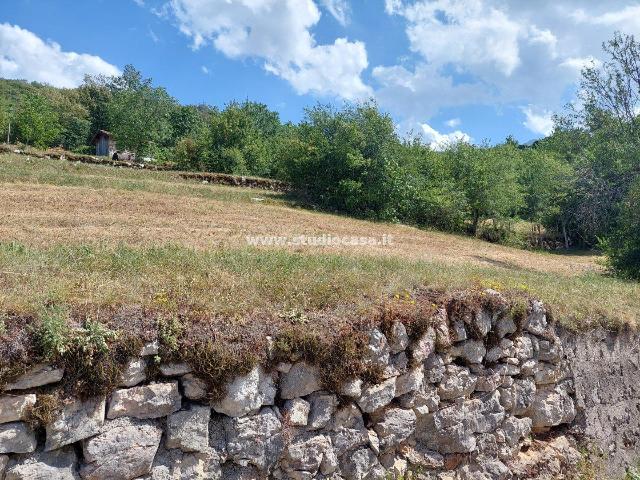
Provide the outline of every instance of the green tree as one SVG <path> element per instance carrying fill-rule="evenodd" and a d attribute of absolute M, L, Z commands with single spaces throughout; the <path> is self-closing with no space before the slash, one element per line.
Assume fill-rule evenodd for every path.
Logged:
<path fill-rule="evenodd" d="M 201 169 L 228 173 L 257 175 L 262 176 L 272 176 L 274 169 L 273 153 L 275 146 L 275 142 L 281 126 L 277 113 L 269 111 L 265 105 L 247 101 L 243 103 L 231 102 L 220 112 L 211 112 L 200 165 Z"/>
<path fill-rule="evenodd" d="M 163 148 L 171 146 L 170 142 L 172 134 L 171 130 L 170 115 L 176 104 L 175 100 L 169 96 L 164 88 L 153 87 L 151 79 L 144 79 L 141 74 L 131 66 L 126 66 L 122 75 L 111 80 L 110 86 L 112 90 L 112 97 L 108 105 L 107 111 L 110 130 L 114 135 L 120 149 L 129 149 L 140 155 L 155 153 L 157 147 Z"/>
<path fill-rule="evenodd" d="M 622 276 L 638 280 L 640 280 L 640 181 L 636 181 L 621 206 L 621 211 L 618 221 L 617 226 L 614 231 L 601 245 L 608 256 L 609 265 L 614 272 Z"/>
<path fill-rule="evenodd" d="M 7 141 L 7 135 L 9 127 L 10 120 L 10 116 L 8 107 L 5 101 L 0 97 L 0 143 Z"/>
<path fill-rule="evenodd" d="M 387 115 L 380 112 L 375 104 L 369 103 L 349 105 L 338 111 L 329 106 L 319 105 L 306 111 L 305 119 L 280 150 L 287 179 L 308 193 L 312 199 L 324 207 L 364 216 L 391 219 L 398 218 L 398 199 L 403 198 L 405 185 L 400 179 L 402 168 L 398 162 L 397 149 L 399 144 L 392 119 Z"/>
<path fill-rule="evenodd" d="M 469 210 L 469 230 L 472 235 L 476 235 L 480 224 L 485 220 L 490 219 L 497 221 L 505 218 L 514 217 L 523 205 L 523 196 L 521 187 L 518 181 L 518 176 L 520 165 L 519 150 L 512 145 L 508 144 L 492 148 L 482 148 L 460 143 L 450 148 L 445 154 L 449 165 L 451 165 L 453 177 L 459 190 L 464 193 Z"/>
<path fill-rule="evenodd" d="M 89 130 L 91 136 L 99 130 L 110 130 L 111 126 L 109 119 L 109 106 L 113 96 L 113 92 L 111 88 L 111 83 L 112 79 L 101 75 L 97 76 L 92 76 L 86 75 L 83 83 L 78 89 L 79 101 L 88 113 L 88 119 L 90 123 Z"/>
<path fill-rule="evenodd" d="M 54 141 L 58 139 L 61 129 L 57 113 L 52 107 L 51 103 L 44 96 L 32 93 L 28 93 L 21 99 L 16 116 L 16 125 L 19 139 L 25 143 L 43 148 L 52 145 Z"/>

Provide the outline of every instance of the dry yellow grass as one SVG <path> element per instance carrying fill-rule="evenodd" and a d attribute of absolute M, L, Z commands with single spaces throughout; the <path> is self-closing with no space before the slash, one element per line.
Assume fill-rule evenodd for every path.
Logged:
<path fill-rule="evenodd" d="M 320 236 L 324 234 L 342 237 L 372 237 L 380 240 L 384 235 L 391 236 L 391 246 L 293 246 L 271 247 L 319 253 L 363 254 L 442 262 L 451 264 L 466 263 L 571 275 L 599 270 L 595 256 L 558 255 L 526 251 L 488 243 L 476 239 L 423 230 L 407 226 L 369 222 L 336 215 L 314 212 L 261 201 L 233 201 L 148 192 L 131 192 L 107 188 L 67 187 L 13 183 L 4 183 L 0 192 L 0 238 L 16 240 L 29 245 L 44 246 L 60 242 L 79 243 L 124 244 L 134 246 L 144 246 L 176 243 L 201 250 L 220 247 L 247 247 L 246 236 Z M 214 192 L 232 187 L 208 186 Z M 252 192 L 258 199 L 262 192 Z"/>
<path fill-rule="evenodd" d="M 424 284 L 447 288 L 462 288 L 478 284 L 528 292 L 552 304 L 563 319 L 573 323 L 606 318 L 616 322 L 637 323 L 640 316 L 637 301 L 640 296 L 640 285 L 605 277 L 595 255 L 564 255 L 520 250 L 468 238 L 399 225 L 371 222 L 293 207 L 281 195 L 263 191 L 199 184 L 179 179 L 173 173 L 126 170 L 52 160 L 31 160 L 13 155 L 0 156 L 0 244 L 6 243 L 0 251 L 0 306 L 57 300 L 75 303 L 150 302 L 165 290 L 190 297 L 215 312 L 232 313 L 289 308 L 328 309 L 366 299 L 378 298 L 385 293 Z M 246 237 L 258 235 L 287 236 L 323 236 L 392 237 L 392 245 L 321 247 L 314 246 L 248 247 Z M 7 242 L 19 242 L 19 247 L 7 246 Z"/>

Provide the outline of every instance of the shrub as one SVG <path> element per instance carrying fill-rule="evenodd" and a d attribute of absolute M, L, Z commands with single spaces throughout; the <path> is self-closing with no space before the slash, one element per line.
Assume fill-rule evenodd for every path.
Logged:
<path fill-rule="evenodd" d="M 608 257 L 608 262 L 611 269 L 622 276 L 633 279 L 640 280 L 640 180 L 638 180 L 631 189 L 623 203 L 615 231 L 611 236 L 602 241 L 602 245 Z"/>

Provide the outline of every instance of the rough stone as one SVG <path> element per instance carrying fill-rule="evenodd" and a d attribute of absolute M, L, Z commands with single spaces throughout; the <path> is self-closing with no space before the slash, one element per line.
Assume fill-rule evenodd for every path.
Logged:
<path fill-rule="evenodd" d="M 435 386 L 427 384 L 422 386 L 422 387 L 419 391 L 411 392 L 399 398 L 399 405 L 404 408 L 412 408 L 418 417 L 422 416 L 434 411 L 438 408 L 440 400 Z"/>
<path fill-rule="evenodd" d="M 211 411 L 208 407 L 193 405 L 190 410 L 181 411 L 171 414 L 167 419 L 167 427 L 166 448 L 178 448 L 185 452 L 202 452 L 208 449 L 209 443 L 209 424 Z"/>
<path fill-rule="evenodd" d="M 463 465 L 460 470 L 459 476 L 460 480 L 506 480 L 511 477 L 509 470 L 500 460 L 491 457 L 479 456 L 471 464 Z"/>
<path fill-rule="evenodd" d="M 568 377 L 569 373 L 565 367 L 560 365 L 554 365 L 542 362 L 540 362 L 534 374 L 534 380 L 537 385 L 542 385 L 555 384 Z"/>
<path fill-rule="evenodd" d="M 132 387 L 147 380 L 146 371 L 147 363 L 144 358 L 131 358 L 127 364 L 122 374 L 119 386 L 124 387 Z"/>
<path fill-rule="evenodd" d="M 379 455 L 380 451 L 380 440 L 375 430 L 369 429 L 367 432 L 369 441 L 368 444 L 372 451 L 377 455 Z"/>
<path fill-rule="evenodd" d="M 539 340 L 539 360 L 555 364 L 561 361 L 563 352 L 562 346 L 560 342 L 556 339 L 552 341 L 548 340 Z"/>
<path fill-rule="evenodd" d="M 308 423 L 308 419 L 311 406 L 308 402 L 303 399 L 297 398 L 298 399 L 287 400 L 284 407 L 284 414 L 290 424 L 294 426 L 306 426 Z"/>
<path fill-rule="evenodd" d="M 370 478 L 376 478 L 375 474 L 379 474 L 381 467 L 375 454 L 368 448 L 362 448 L 342 458 L 340 462 L 341 471 L 347 480 L 362 480 Z"/>
<path fill-rule="evenodd" d="M 367 445 L 369 438 L 368 431 L 365 429 L 363 417 L 359 409 L 352 403 L 350 403 L 337 410 L 330 426 L 332 443 L 337 456 L 341 456 L 357 448 Z"/>
<path fill-rule="evenodd" d="M 264 371 L 262 367 L 256 366 L 247 375 L 236 377 L 227 387 L 226 394 L 224 398 L 213 404 L 213 408 L 218 412 L 229 416 L 236 417 L 245 415 L 253 412 L 257 412 L 262 406 L 273 404 L 276 393 L 276 388 L 272 376 Z"/>
<path fill-rule="evenodd" d="M 532 379 L 528 378 L 524 378 L 522 379 L 515 379 L 513 387 L 513 405 L 512 410 L 514 415 L 521 415 L 525 414 L 534 400 L 536 392 L 536 386 Z"/>
<path fill-rule="evenodd" d="M 499 395 L 497 391 L 482 398 L 463 401 L 461 404 L 455 404 L 424 416 L 419 417 L 416 429 L 416 437 L 423 442 L 425 447 L 443 454 L 462 453 L 468 453 L 476 450 L 476 440 L 475 433 L 486 433 L 497 428 L 505 418 L 505 413 L 499 402 Z"/>
<path fill-rule="evenodd" d="M 409 338 L 407 333 L 406 328 L 403 323 L 399 322 L 395 322 L 392 326 L 388 341 L 389 346 L 391 353 L 396 354 L 406 349 L 409 343 Z"/>
<path fill-rule="evenodd" d="M 100 434 L 84 442 L 83 449 L 85 464 L 80 471 L 82 479 L 89 480 L 132 479 L 146 474 L 150 472 L 156 452 L 159 446 L 163 430 L 151 420 L 142 420 L 131 418 L 120 418 L 109 422 L 105 422 Z"/>
<path fill-rule="evenodd" d="M 482 338 L 486 336 L 491 329 L 492 324 L 493 320 L 492 316 L 486 309 L 481 309 L 474 314 L 469 323 L 473 333 L 475 333 L 478 338 Z"/>
<path fill-rule="evenodd" d="M 289 371 L 281 376 L 280 389 L 281 398 L 285 399 L 292 399 L 298 397 L 303 397 L 321 389 L 321 385 L 318 367 L 302 362 L 296 362 Z"/>
<path fill-rule="evenodd" d="M 209 446 L 211 450 L 220 461 L 222 464 L 226 461 L 228 456 L 225 426 L 225 419 L 228 417 L 212 412 L 209 427 Z"/>
<path fill-rule="evenodd" d="M 162 375 L 167 377 L 171 377 L 180 376 L 190 373 L 192 370 L 188 364 L 183 362 L 177 363 L 171 363 L 161 364 L 159 368 Z"/>
<path fill-rule="evenodd" d="M 6 455 L 0 455 L 0 479 L 1 479 L 5 478 L 3 476 L 5 472 L 5 470 L 9 461 L 9 457 Z"/>
<path fill-rule="evenodd" d="M 154 341 L 148 343 L 143 346 L 141 350 L 139 355 L 144 357 L 145 356 L 153 356 L 158 355 L 159 351 L 159 344 L 158 340 L 154 340 Z"/>
<path fill-rule="evenodd" d="M 436 353 L 429 356 L 424 362 L 425 372 L 425 381 L 432 383 L 439 383 L 442 379 L 446 370 L 444 361 L 440 355 Z"/>
<path fill-rule="evenodd" d="M 424 378 L 424 366 L 421 364 L 411 369 L 406 373 L 401 375 L 396 378 L 395 396 L 400 396 L 410 392 L 418 390 L 422 385 Z"/>
<path fill-rule="evenodd" d="M 73 448 L 69 447 L 50 452 L 41 452 L 28 457 L 23 458 L 12 463 L 6 471 L 5 480 L 80 480 L 77 471 L 77 461 L 75 452 Z M 2 469 L 0 464 L 0 478 L 2 478 Z"/>
<path fill-rule="evenodd" d="M 63 378 L 64 373 L 64 369 L 59 368 L 55 368 L 49 365 L 43 364 L 38 364 L 30 369 L 29 371 L 21 376 L 15 381 L 5 385 L 4 389 L 5 391 L 30 389 L 58 382 Z"/>
<path fill-rule="evenodd" d="M 226 434 L 228 455 L 234 462 L 242 466 L 253 465 L 263 472 L 269 472 L 277 461 L 284 446 L 281 429 L 282 425 L 273 409 L 265 406 L 257 415 L 235 418 L 227 418 L 223 420 Z"/>
<path fill-rule="evenodd" d="M 414 344 L 411 349 L 411 355 L 414 362 L 423 362 L 435 351 L 436 335 L 435 329 L 430 326 Z"/>
<path fill-rule="evenodd" d="M 192 374 L 185 374 L 181 379 L 181 381 L 185 397 L 191 400 L 200 400 L 206 398 L 207 390 L 206 383 Z"/>
<path fill-rule="evenodd" d="M 409 463 L 414 466 L 429 469 L 438 469 L 444 467 L 444 457 L 440 453 L 426 448 L 419 444 L 415 445 L 416 446 L 404 445 L 400 448 L 401 454 L 406 458 Z"/>
<path fill-rule="evenodd" d="M 303 472 L 307 473 L 313 477 L 319 472 L 323 475 L 329 475 L 335 472 L 338 467 L 338 460 L 333 450 L 330 439 L 324 435 L 318 435 L 308 434 L 297 438 L 287 445 L 283 453 L 282 467 L 285 472 L 292 476 Z"/>
<path fill-rule="evenodd" d="M 496 362 L 503 358 L 511 356 L 514 352 L 513 347 L 514 344 L 512 340 L 504 338 L 503 337 L 498 344 L 490 349 L 486 354 L 485 360 L 490 363 Z"/>
<path fill-rule="evenodd" d="M 458 319 L 451 322 L 451 329 L 450 327 L 452 342 L 457 343 L 467 340 L 468 336 L 463 321 Z"/>
<path fill-rule="evenodd" d="M 526 320 L 525 329 L 530 332 L 537 335 L 545 335 L 548 325 L 545 310 L 543 304 L 539 301 L 535 300 L 531 302 L 531 308 Z"/>
<path fill-rule="evenodd" d="M 385 368 L 388 365 L 391 351 L 385 335 L 379 329 L 375 329 L 371 331 L 364 359 L 365 363 Z"/>
<path fill-rule="evenodd" d="M 309 396 L 310 406 L 310 413 L 308 419 L 308 430 L 315 430 L 323 428 L 327 425 L 336 409 L 338 402 L 336 395 L 330 394 L 325 394 L 315 393 Z"/>
<path fill-rule="evenodd" d="M 28 394 L 26 395 L 8 395 L 0 396 L 0 424 L 5 423 L 23 420 L 28 408 L 32 406 L 36 403 L 36 394 Z"/>
<path fill-rule="evenodd" d="M 447 365 L 443 379 L 440 384 L 438 390 L 438 394 L 442 400 L 448 400 L 460 397 L 464 397 L 470 394 L 474 391 L 477 380 L 477 376 L 471 374 L 468 368 L 460 367 L 456 365 Z"/>
<path fill-rule="evenodd" d="M 492 392 L 496 390 L 500 386 L 502 382 L 502 377 L 498 373 L 492 372 L 494 373 L 488 373 L 484 375 L 479 376 L 474 390 L 481 392 Z"/>
<path fill-rule="evenodd" d="M 391 378 L 379 384 L 369 386 L 364 389 L 361 397 L 356 401 L 364 413 L 368 413 L 372 412 L 390 403 L 395 396 L 396 380 L 395 378 Z"/>
<path fill-rule="evenodd" d="M 532 419 L 534 429 L 542 429 L 570 422 L 576 417 L 576 411 L 574 402 L 566 391 L 558 386 L 554 388 L 536 391 L 534 399 L 525 414 Z"/>
<path fill-rule="evenodd" d="M 77 399 L 66 402 L 61 411 L 54 421 L 46 426 L 46 436 L 45 451 L 54 450 L 98 434 L 104 422 L 105 414 L 105 397 L 97 397 L 86 401 L 82 401 Z"/>
<path fill-rule="evenodd" d="M 346 381 L 340 388 L 340 394 L 344 396 L 356 399 L 360 397 L 362 393 L 362 384 L 363 384 L 362 380 L 358 378 L 354 378 Z"/>
<path fill-rule="evenodd" d="M 495 331 L 500 338 L 504 337 L 517 331 L 517 327 L 512 317 L 510 316 L 504 316 L 496 322 Z"/>
<path fill-rule="evenodd" d="M 0 454 L 15 453 L 30 453 L 36 451 L 37 442 L 35 432 L 28 426 L 24 423 L 20 422 L 14 422 L 12 423 L 0 424 Z"/>
<path fill-rule="evenodd" d="M 464 359 L 467 363 L 477 364 L 481 363 L 486 353 L 485 347 L 482 341 L 476 340 L 467 340 L 451 348 L 450 353 L 452 356 Z"/>
<path fill-rule="evenodd" d="M 377 415 L 373 418 L 374 424 L 374 429 L 377 434 L 380 441 L 380 450 L 384 451 L 394 447 L 412 435 L 415 430 L 417 417 L 412 409 L 388 408 L 382 414 Z"/>
<path fill-rule="evenodd" d="M 161 445 L 156 454 L 150 474 L 147 476 L 139 478 L 138 480 L 209 480 L 213 479 L 218 480 L 222 479 L 222 470 L 219 458 L 211 451 L 186 453 L 176 449 L 170 450 L 164 450 Z"/>
<path fill-rule="evenodd" d="M 150 418 L 157 418 L 166 416 L 180 409 L 181 405 L 181 398 L 178 388 L 178 381 L 153 384 L 145 386 L 141 386 L 125 389 L 116 390 L 112 395 L 107 415 L 107 418 L 113 419 L 125 416 L 130 416 L 141 419 Z"/>
<path fill-rule="evenodd" d="M 511 363 L 500 363 L 492 368 L 493 372 L 497 373 L 502 376 L 506 377 L 507 376 L 512 376 L 519 375 L 521 372 L 520 367 Z M 505 361 L 509 360 L 507 358 Z"/>
<path fill-rule="evenodd" d="M 508 416 L 504 421 L 501 428 L 504 433 L 504 441 L 510 446 L 516 446 L 521 439 L 524 438 L 530 434 L 532 427 L 532 420 L 529 418 L 519 418 Z"/>

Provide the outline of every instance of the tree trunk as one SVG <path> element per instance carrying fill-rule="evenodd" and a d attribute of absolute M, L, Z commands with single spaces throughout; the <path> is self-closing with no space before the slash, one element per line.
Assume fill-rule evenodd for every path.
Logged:
<path fill-rule="evenodd" d="M 569 250 L 569 241 L 566 229 L 566 224 L 563 220 L 562 224 L 562 228 L 565 246 L 565 249 Z"/>

